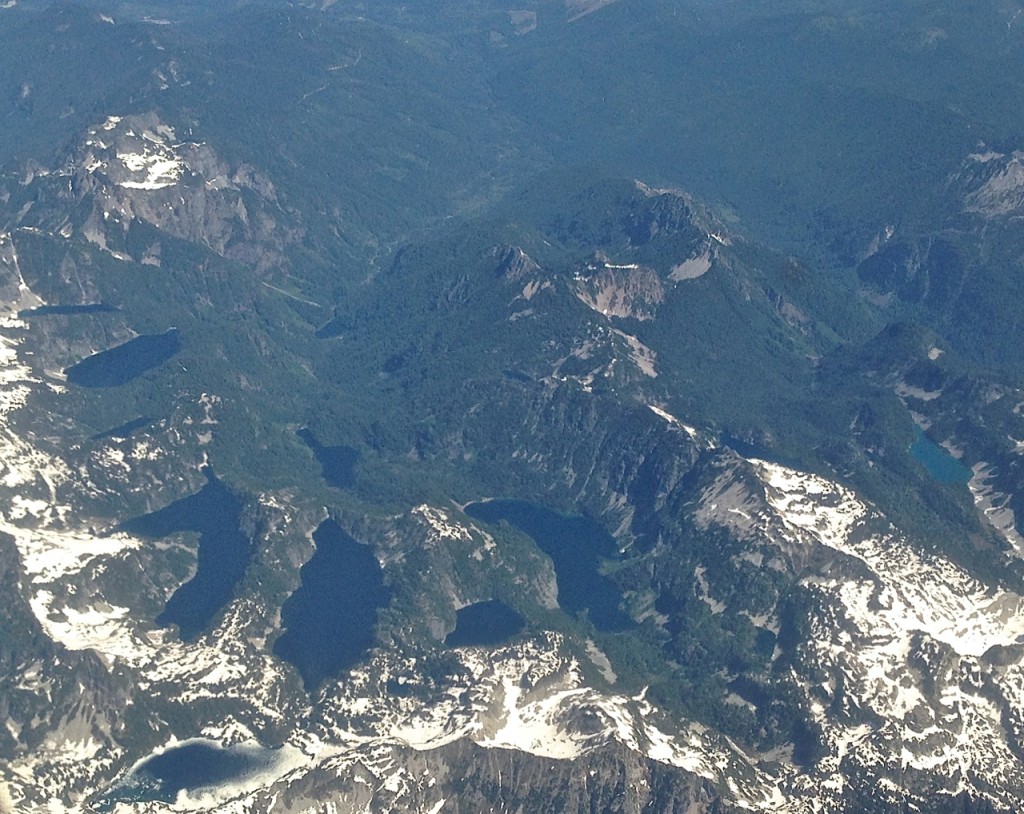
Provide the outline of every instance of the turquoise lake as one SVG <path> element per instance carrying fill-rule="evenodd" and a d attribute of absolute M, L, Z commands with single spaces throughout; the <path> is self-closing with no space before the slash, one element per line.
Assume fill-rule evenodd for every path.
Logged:
<path fill-rule="evenodd" d="M 946 450 L 930 439 L 921 429 L 917 427 L 915 440 L 910 449 L 911 456 L 922 465 L 933 479 L 943 484 L 966 484 L 972 476 L 972 471 Z"/>

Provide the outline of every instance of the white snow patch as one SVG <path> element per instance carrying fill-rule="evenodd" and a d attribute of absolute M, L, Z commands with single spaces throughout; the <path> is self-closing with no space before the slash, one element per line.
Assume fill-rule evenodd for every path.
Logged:
<path fill-rule="evenodd" d="M 1024 643 L 1024 600 L 1013 592 L 984 584 L 944 557 L 928 554 L 910 545 L 878 512 L 856 498 L 850 490 L 823 478 L 761 461 L 752 461 L 766 487 L 766 495 L 782 526 L 770 524 L 765 529 L 791 546 L 825 546 L 859 562 L 863 570 L 842 567 L 841 560 L 803 579 L 832 599 L 840 618 L 813 616 L 814 634 L 808 645 L 818 669 L 843 680 L 845 700 L 854 708 L 869 710 L 883 720 L 882 726 L 844 725 L 825 713 L 825 704 L 813 696 L 809 707 L 824 729 L 832 755 L 820 762 L 815 775 L 837 793 L 843 786 L 838 764 L 848 753 L 864 765 L 887 762 L 895 749 L 903 768 L 961 779 L 959 789 L 971 775 L 1008 777 L 1018 763 L 1006 742 L 998 705 L 983 693 L 982 686 L 998 686 L 1001 697 L 1019 715 L 1024 709 L 1024 667 L 1014 650 L 1003 651 L 1013 660 L 1009 666 L 990 668 L 983 657 L 994 647 Z M 934 691 L 921 684 L 918 676 L 921 670 L 928 672 Z M 820 686 L 831 695 L 831 679 Z"/>
<path fill-rule="evenodd" d="M 869 532 L 864 526 L 870 510 L 847 489 L 823 478 L 762 461 L 753 461 L 766 485 L 767 498 L 797 540 L 815 541 L 862 561 L 878 577 L 875 582 L 843 580 L 835 586 L 848 607 L 858 610 L 857 618 L 870 617 L 875 625 L 889 625 L 899 650 L 908 646 L 905 637 L 915 631 L 924 632 L 964 656 L 979 656 L 995 645 L 1010 645 L 1024 635 L 1024 603 L 1018 595 L 987 587 L 948 560 L 919 552 L 901 538 Z M 882 638 L 882 630 L 876 627 L 874 638 Z"/>
<path fill-rule="evenodd" d="M 412 509 L 412 513 L 429 527 L 429 541 L 438 542 L 443 540 L 468 541 L 472 539 L 470 532 L 464 527 L 453 521 L 445 511 L 426 504 L 422 504 Z"/>
<path fill-rule="evenodd" d="M 507 676 L 502 681 L 504 696 L 504 715 L 502 727 L 491 737 L 478 741 L 480 746 L 517 749 L 541 756 L 562 759 L 573 759 L 581 754 L 581 747 L 554 722 L 561 701 L 582 690 L 571 690 L 544 697 L 533 703 L 520 704 L 523 694 L 519 685 Z"/>
<path fill-rule="evenodd" d="M 147 152 L 141 153 L 120 153 L 116 156 L 130 172 L 137 175 L 146 175 L 140 180 L 121 180 L 118 185 L 126 188 L 152 191 L 172 186 L 177 183 L 183 173 L 184 167 L 183 161 L 179 157 L 161 152 Z"/>
<path fill-rule="evenodd" d="M 94 607 L 82 611 L 66 606 L 58 606 L 53 594 L 46 590 L 37 592 L 30 602 L 33 612 L 43 625 L 49 636 L 71 650 L 92 649 L 107 653 L 117 649 L 117 643 L 123 639 L 123 624 L 128 612 L 128 608 L 108 606 L 105 611 Z"/>
<path fill-rule="evenodd" d="M 7 524 L 0 512 L 0 531 L 5 531 L 14 537 L 21 553 L 24 569 L 31 582 L 38 584 L 51 584 L 67 576 L 79 573 L 96 558 L 110 558 L 121 553 L 141 546 L 141 541 L 124 534 L 118 534 L 102 537 L 85 532 L 71 531 L 64 532 L 38 528 L 34 529 L 25 529 Z"/>
<path fill-rule="evenodd" d="M 975 504 L 985 522 L 999 534 L 1011 547 L 1013 557 L 1024 558 L 1024 537 L 1017 531 L 1015 514 L 1009 503 L 1009 496 L 995 490 L 991 482 L 994 474 L 993 468 L 983 460 L 972 467 L 972 475 L 968 482 L 968 487 L 974 499 Z M 1018 450 L 1024 447 L 1019 441 Z"/>
<path fill-rule="evenodd" d="M 649 409 L 657 415 L 669 423 L 682 429 L 689 434 L 692 438 L 697 439 L 697 433 L 696 429 L 683 423 L 673 415 L 662 408 L 652 404 L 648 404 Z"/>

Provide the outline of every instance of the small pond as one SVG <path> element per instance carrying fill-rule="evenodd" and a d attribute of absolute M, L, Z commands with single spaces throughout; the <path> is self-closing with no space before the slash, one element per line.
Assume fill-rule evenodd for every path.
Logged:
<path fill-rule="evenodd" d="M 915 440 L 910 448 L 910 453 L 915 460 L 922 465 L 933 479 L 944 484 L 966 484 L 972 477 L 972 471 L 945 449 L 930 439 L 920 428 L 916 428 Z"/>
<path fill-rule="evenodd" d="M 445 644 L 450 647 L 481 646 L 497 646 L 505 643 L 525 629 L 525 621 L 521 615 L 509 606 L 497 600 L 491 600 L 471 604 L 458 610 L 456 614 L 456 628 L 445 638 Z"/>
<path fill-rule="evenodd" d="M 358 451 L 351 447 L 342 445 L 334 446 L 326 446 L 320 443 L 308 428 L 303 428 L 297 433 L 300 438 L 313 452 L 321 466 L 323 478 L 328 484 L 337 488 L 350 488 L 356 483 L 355 466 L 359 457 Z"/>

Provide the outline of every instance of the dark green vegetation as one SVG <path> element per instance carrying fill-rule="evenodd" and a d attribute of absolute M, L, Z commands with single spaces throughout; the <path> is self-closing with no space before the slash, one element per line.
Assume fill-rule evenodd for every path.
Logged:
<path fill-rule="evenodd" d="M 624 688 L 714 727 L 754 751 L 792 744 L 797 764 L 818 757 L 818 735 L 790 684 L 816 603 L 791 564 L 771 570 L 744 556 L 747 542 L 696 521 L 694 499 L 742 455 L 763 457 L 839 479 L 879 506 L 918 546 L 941 550 L 984 578 L 1020 586 L 1022 567 L 1003 558 L 1004 541 L 981 522 L 964 481 L 978 462 L 994 464 L 993 483 L 1022 517 L 1024 459 L 1017 454 L 1024 242 L 1012 183 L 1024 137 L 1022 29 L 998 2 L 786 3 L 769 13 L 750 4 L 622 0 L 570 24 L 560 2 L 529 2 L 537 27 L 522 26 L 498 2 L 339 3 L 322 8 L 274 4 L 103 4 L 116 26 L 77 3 L 0 10 L 0 225 L 25 283 L 49 304 L 20 309 L 66 369 L 69 392 L 51 418 L 82 455 L 127 438 L 173 447 L 177 462 L 158 474 L 178 492 L 121 496 L 84 508 L 113 522 L 165 506 L 121 527 L 148 538 L 199 531 L 198 574 L 174 593 L 159 619 L 192 639 L 209 630 L 238 587 L 272 571 L 258 538 L 257 496 L 276 490 L 309 515 L 328 509 L 311 557 L 259 587 L 280 600 L 281 632 L 273 647 L 312 691 L 359 662 L 375 644 L 393 644 L 434 658 L 441 647 L 474 644 L 466 609 L 500 601 L 496 640 L 547 628 L 599 644 Z M 208 177 L 188 177 L 157 206 L 121 204 L 123 223 L 105 217 L 104 200 L 124 193 L 79 167 L 88 128 L 131 114 L 172 126 L 178 141 L 206 145 Z M 396 520 L 417 505 L 471 505 L 457 520 L 489 522 L 498 564 L 482 566 L 466 549 L 403 545 L 415 535 Z M 186 471 L 204 460 L 222 477 L 188 497 Z M 939 458 L 942 442 L 964 450 L 961 464 Z M 560 607 L 544 602 L 551 569 Z M 20 289 L 4 254 L 12 301 Z M 778 632 L 752 621 L 775 613 Z"/>

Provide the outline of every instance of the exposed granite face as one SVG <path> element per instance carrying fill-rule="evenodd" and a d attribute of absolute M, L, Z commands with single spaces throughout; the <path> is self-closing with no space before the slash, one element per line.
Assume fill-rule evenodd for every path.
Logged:
<path fill-rule="evenodd" d="M 343 762 L 307 774 L 276 795 L 275 811 L 291 814 L 309 810 L 310 806 L 336 805 L 340 811 L 368 811 L 374 814 L 449 811 L 459 814 L 483 812 L 563 812 L 574 814 L 597 811 L 630 814 L 651 811 L 697 814 L 731 811 L 708 781 L 681 770 L 647 759 L 628 749 L 612 746 L 592 752 L 577 760 L 567 761 L 537 757 L 511 750 L 484 748 L 468 740 L 459 740 L 428 752 L 386 746 L 347 755 Z M 389 762 L 396 771 L 382 786 L 372 767 Z"/>
<path fill-rule="evenodd" d="M 128 702 L 127 683 L 123 676 L 113 673 L 98 654 L 92 651 L 71 651 L 53 641 L 44 631 L 28 602 L 18 550 L 11 536 L 0 532 L 0 593 L 4 598 L 0 611 L 0 719 L 6 723 L 0 730 L 0 784 L 10 780 L 12 766 L 28 755 L 37 756 L 42 773 L 51 768 L 72 788 L 82 788 L 95 781 L 95 777 L 79 776 L 65 762 L 68 754 L 91 745 L 117 752 L 117 740 L 123 735 L 123 722 L 118 711 Z M 49 766 L 48 756 L 55 758 L 58 765 Z M 3 805 L 3 792 L 0 788 L 0 811 Z"/>

